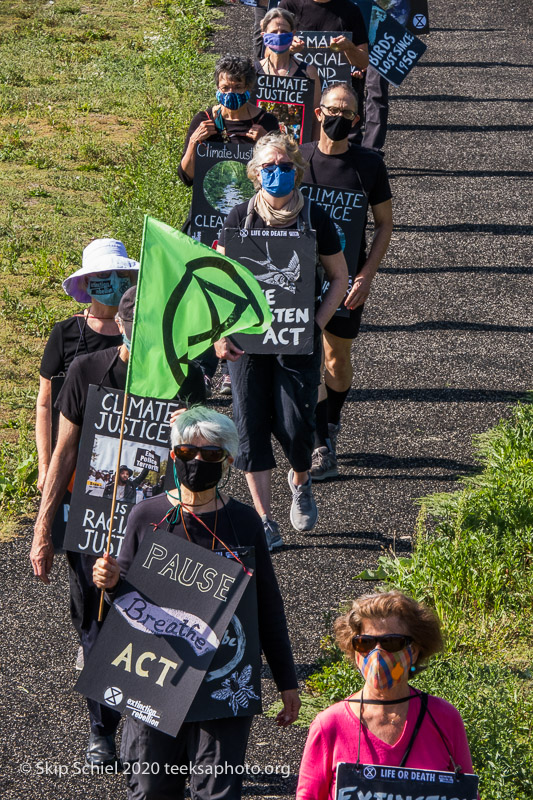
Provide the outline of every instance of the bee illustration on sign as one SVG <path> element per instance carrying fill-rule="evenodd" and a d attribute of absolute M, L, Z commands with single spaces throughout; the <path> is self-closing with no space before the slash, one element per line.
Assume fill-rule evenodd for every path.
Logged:
<path fill-rule="evenodd" d="M 252 261 L 256 264 L 263 267 L 267 267 L 268 272 L 261 274 L 255 275 L 257 280 L 269 285 L 275 285 L 292 293 L 295 294 L 296 290 L 295 283 L 299 280 L 301 272 L 300 261 L 298 255 L 294 250 L 287 267 L 277 267 L 274 263 L 270 255 L 268 241 L 266 245 L 267 260 L 261 261 L 243 256 L 242 260 Z"/>
<path fill-rule="evenodd" d="M 247 665 L 243 669 L 239 676 L 238 671 L 233 672 L 229 678 L 225 679 L 222 683 L 222 689 L 214 691 L 211 695 L 212 699 L 222 700 L 227 700 L 232 709 L 234 715 L 238 715 L 239 707 L 247 708 L 249 704 L 249 699 L 261 699 L 254 692 L 250 682 L 252 671 L 251 665 Z"/>

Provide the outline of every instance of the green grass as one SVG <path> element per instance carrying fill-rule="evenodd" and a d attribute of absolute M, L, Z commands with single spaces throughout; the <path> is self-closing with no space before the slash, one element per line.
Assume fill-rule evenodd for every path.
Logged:
<path fill-rule="evenodd" d="M 532 401 L 516 405 L 509 419 L 475 440 L 480 468 L 479 474 L 461 479 L 459 491 L 423 498 L 411 558 L 398 558 L 391 554 L 380 556 L 378 569 L 357 575 L 357 579 L 382 580 L 384 588 L 397 588 L 436 609 L 443 623 L 447 650 L 413 681 L 420 688 L 454 703 L 464 718 L 475 767 L 481 777 L 480 792 L 484 800 L 529 800 L 533 795 L 533 462 L 533 397 Z M 324 638 L 322 660 L 316 673 L 305 682 L 314 704 L 305 704 L 304 722 L 308 724 L 317 710 L 345 697 L 361 686 L 361 678 L 342 656 L 329 635 Z"/>

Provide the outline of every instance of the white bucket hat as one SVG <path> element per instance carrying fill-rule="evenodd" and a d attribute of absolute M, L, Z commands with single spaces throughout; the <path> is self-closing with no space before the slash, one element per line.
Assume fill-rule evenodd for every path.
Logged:
<path fill-rule="evenodd" d="M 82 267 L 66 279 L 62 285 L 65 292 L 80 303 L 90 303 L 92 298 L 86 291 L 84 279 L 89 275 L 113 270 L 122 271 L 128 270 L 136 273 L 140 267 L 138 262 L 129 258 L 124 244 L 118 240 L 105 238 L 95 240 L 85 247 L 82 258 Z"/>

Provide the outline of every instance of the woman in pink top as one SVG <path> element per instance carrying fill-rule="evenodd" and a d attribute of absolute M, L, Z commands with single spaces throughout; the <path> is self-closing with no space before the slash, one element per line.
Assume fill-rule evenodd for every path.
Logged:
<path fill-rule="evenodd" d="M 426 695 L 410 687 L 408 681 L 423 665 L 430 656 L 440 651 L 443 645 L 439 620 L 433 612 L 398 591 L 363 596 L 353 602 L 351 610 L 335 622 L 336 642 L 365 678 L 365 685 L 359 692 L 319 713 L 310 728 L 300 768 L 296 800 L 334 800 L 336 769 L 338 762 L 358 763 L 451 771 L 458 767 L 465 773 L 472 773 L 472 762 L 463 722 L 459 712 L 450 704 L 439 698 Z"/>

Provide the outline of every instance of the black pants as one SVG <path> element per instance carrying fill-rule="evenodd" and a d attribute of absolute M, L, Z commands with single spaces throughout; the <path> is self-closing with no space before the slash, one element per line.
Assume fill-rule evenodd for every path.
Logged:
<path fill-rule="evenodd" d="M 387 132 L 387 128 L 389 104 L 389 84 L 373 67 L 369 66 L 366 77 L 364 132 L 361 145 L 378 151 L 383 149 Z"/>
<path fill-rule="evenodd" d="M 183 724 L 175 738 L 128 717 L 125 721 L 122 739 L 121 758 L 125 765 L 125 773 L 128 790 L 127 795 L 128 800 L 183 800 L 186 781 L 189 776 L 191 800 L 240 800 L 243 776 L 242 772 L 252 717 L 240 717 L 187 723 Z"/>

